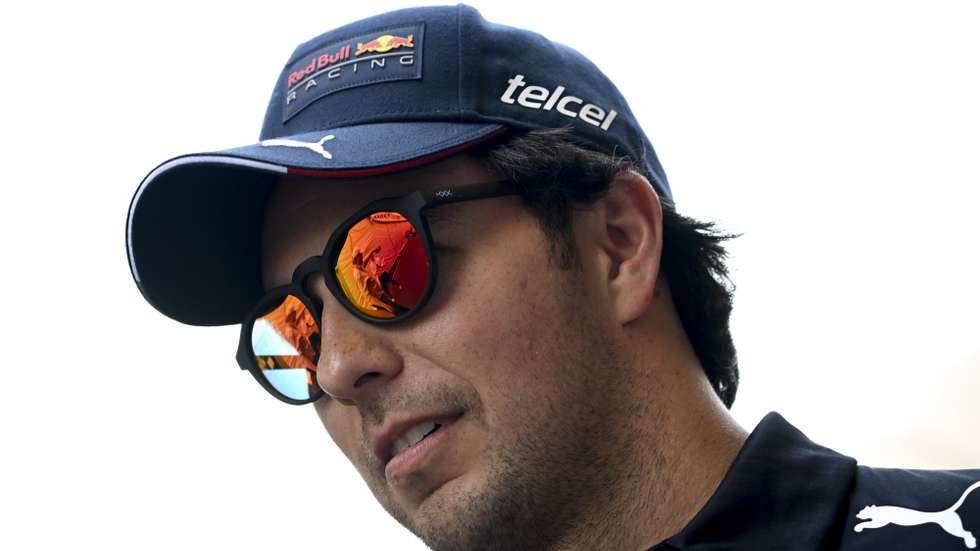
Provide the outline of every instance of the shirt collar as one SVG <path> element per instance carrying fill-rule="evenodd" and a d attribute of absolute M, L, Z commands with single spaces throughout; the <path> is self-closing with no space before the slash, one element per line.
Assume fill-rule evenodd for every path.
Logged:
<path fill-rule="evenodd" d="M 777 413 L 771 411 L 749 436 L 721 484 L 706 504 L 681 532 L 649 551 L 672 549 L 814 549 L 835 548 L 841 534 L 849 494 L 856 471 L 856 460 L 814 443 Z"/>

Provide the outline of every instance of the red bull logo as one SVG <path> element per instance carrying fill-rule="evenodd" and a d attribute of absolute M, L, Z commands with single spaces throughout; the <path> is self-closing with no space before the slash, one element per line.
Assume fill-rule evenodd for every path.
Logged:
<path fill-rule="evenodd" d="M 375 39 L 365 43 L 357 43 L 357 49 L 354 55 L 360 55 L 367 52 L 375 52 L 382 53 L 401 47 L 414 48 L 413 42 L 414 35 L 410 33 L 407 37 L 403 37 L 387 34 L 378 37 Z"/>
<path fill-rule="evenodd" d="M 291 87 L 317 72 L 329 66 L 333 65 L 350 58 L 350 45 L 345 45 L 336 52 L 332 54 L 328 53 L 311 58 L 309 63 L 305 68 L 289 73 L 287 81 L 287 87 Z"/>
<path fill-rule="evenodd" d="M 389 87 L 395 81 L 420 79 L 421 75 L 424 44 L 424 23 L 384 28 L 375 28 L 368 32 L 333 40 L 327 39 L 303 52 L 287 65 L 283 72 L 281 86 L 283 123 L 296 116 L 305 108 L 320 99 L 342 90 L 384 83 Z M 336 115 L 341 116 L 346 107 L 340 102 L 329 109 L 339 110 Z M 334 111 L 330 111 L 329 116 L 334 116 Z"/>

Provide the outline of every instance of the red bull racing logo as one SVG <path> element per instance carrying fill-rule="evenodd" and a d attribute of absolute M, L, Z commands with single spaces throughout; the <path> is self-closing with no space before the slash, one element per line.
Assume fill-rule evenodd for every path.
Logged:
<path fill-rule="evenodd" d="M 355 56 L 368 52 L 376 52 L 380 53 L 387 52 L 393 49 L 404 47 L 413 48 L 413 43 L 414 35 L 410 34 L 406 37 L 385 34 L 365 43 L 358 42 Z"/>
<path fill-rule="evenodd" d="M 349 36 L 342 40 L 324 41 L 315 48 L 306 51 L 287 66 L 283 74 L 283 122 L 287 121 L 309 105 L 330 94 L 355 87 L 391 83 L 401 80 L 420 79 L 424 32 L 424 24 L 416 24 L 384 29 L 377 29 L 369 34 Z"/>

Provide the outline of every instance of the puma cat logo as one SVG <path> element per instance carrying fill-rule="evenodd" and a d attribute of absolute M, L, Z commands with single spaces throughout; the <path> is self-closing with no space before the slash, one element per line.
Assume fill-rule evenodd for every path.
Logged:
<path fill-rule="evenodd" d="M 319 154 L 328 160 L 332 158 L 332 154 L 324 149 L 323 145 L 326 141 L 334 139 L 335 135 L 326 135 L 317 142 L 303 142 L 294 140 L 282 139 L 269 139 L 261 141 L 259 145 L 266 146 L 275 146 L 298 147 L 306 148 Z"/>
<path fill-rule="evenodd" d="M 903 526 L 914 526 L 932 522 L 937 524 L 944 530 L 955 537 L 962 538 L 967 548 L 972 549 L 976 548 L 976 539 L 974 535 L 963 528 L 962 520 L 956 512 L 971 492 L 980 487 L 979 480 L 966 489 L 957 502 L 947 509 L 940 511 L 921 511 L 895 506 L 883 506 L 871 505 L 864 507 L 855 517 L 865 521 L 854 526 L 854 532 L 860 532 L 866 528 L 879 528 L 891 523 Z"/>

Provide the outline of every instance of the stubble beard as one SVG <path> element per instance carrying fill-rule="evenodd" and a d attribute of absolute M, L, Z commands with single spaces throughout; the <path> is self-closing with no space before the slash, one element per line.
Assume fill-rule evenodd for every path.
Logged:
<path fill-rule="evenodd" d="M 545 403 L 512 403 L 516 411 L 527 412 L 519 430 L 495 432 L 492 437 L 483 486 L 474 493 L 445 488 L 428 501 L 425 512 L 411 520 L 396 507 L 385 507 L 399 521 L 435 551 L 547 550 L 572 544 L 584 533 L 594 534 L 612 530 L 621 519 L 605 518 L 596 512 L 616 509 L 612 503 L 623 484 L 637 476 L 634 462 L 639 444 L 629 437 L 631 423 L 637 416 L 632 404 L 624 399 L 632 382 L 629 369 L 616 346 L 607 339 L 599 326 L 577 311 L 557 336 L 551 351 L 560 357 L 556 364 L 569 372 Z"/>

